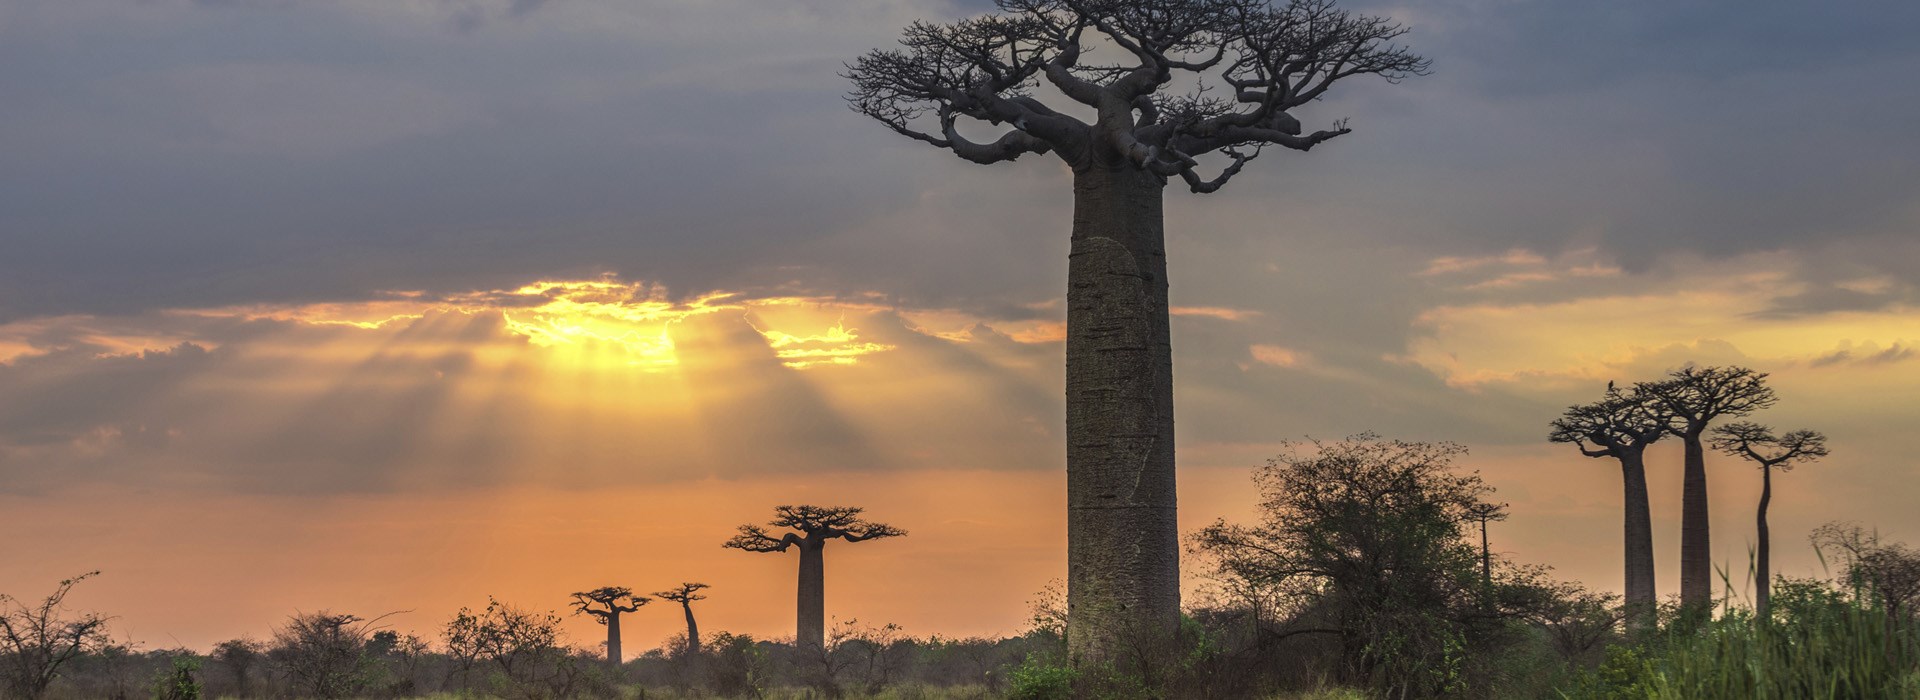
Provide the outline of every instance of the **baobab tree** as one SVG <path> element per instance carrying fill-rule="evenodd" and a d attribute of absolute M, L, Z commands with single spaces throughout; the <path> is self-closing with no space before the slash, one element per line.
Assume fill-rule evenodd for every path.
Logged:
<path fill-rule="evenodd" d="M 1711 444 L 1717 451 L 1754 462 L 1761 469 L 1763 486 L 1756 513 L 1757 541 L 1755 564 L 1755 604 L 1757 617 L 1768 620 L 1770 585 L 1770 542 L 1767 515 L 1771 497 L 1771 477 L 1774 470 L 1789 471 L 1797 464 L 1814 461 L 1829 454 L 1824 434 L 1808 430 L 1797 430 L 1778 436 L 1768 427 L 1757 423 L 1744 421 L 1721 426 L 1713 430 Z"/>
<path fill-rule="evenodd" d="M 724 547 L 753 552 L 784 552 L 791 548 L 798 549 L 800 554 L 797 595 L 796 645 L 815 650 L 824 648 L 825 631 L 823 550 L 828 541 L 836 539 L 852 542 L 907 535 L 906 531 L 886 524 L 867 521 L 859 516 L 865 509 L 857 507 L 782 506 L 776 507 L 776 517 L 768 522 L 771 527 L 789 529 L 777 537 L 760 525 L 740 525 L 739 533 L 725 543 Z"/>
<path fill-rule="evenodd" d="M 1011 161 L 1027 154 L 1054 154 L 1072 174 L 1074 211 L 1068 267 L 1066 360 L 1069 644 L 1075 662 L 1105 659 L 1102 642 L 1130 630 L 1172 631 L 1178 624 L 1179 605 L 1171 351 L 1163 210 L 1163 190 L 1176 178 L 1197 194 L 1217 191 L 1269 147 L 1303 151 L 1349 132 L 1344 120 L 1307 134 L 1292 111 L 1325 96 L 1335 83 L 1359 75 L 1395 80 L 1425 73 L 1430 63 L 1396 43 L 1406 28 L 1385 18 L 1352 14 L 1320 0 L 995 0 L 1000 12 L 943 24 L 916 22 L 905 29 L 900 48 L 871 51 L 848 66 L 851 108 L 906 136 L 983 165 Z M 977 141 L 963 134 L 963 127 L 1005 129 L 998 137 Z M 1111 48 L 1119 63 L 1089 62 L 1091 54 Z M 1200 158 L 1209 156 L 1224 165 L 1206 176 Z"/>
<path fill-rule="evenodd" d="M 1655 567 L 1649 499 L 1644 460 L 1645 448 L 1666 435 L 1673 419 L 1663 404 L 1636 390 L 1623 391 L 1610 382 L 1604 397 L 1598 402 L 1572 406 L 1551 424 L 1550 442 L 1575 444 L 1583 455 L 1594 458 L 1612 457 L 1618 461 L 1623 478 L 1624 492 L 1623 542 L 1627 619 L 1630 630 L 1643 631 L 1654 627 L 1656 610 Z"/>
<path fill-rule="evenodd" d="M 1712 568 L 1707 480 L 1703 436 L 1714 421 L 1724 418 L 1742 417 L 1775 404 L 1777 396 L 1765 382 L 1767 374 L 1743 367 L 1688 367 L 1671 372 L 1666 380 L 1636 384 L 1636 391 L 1659 403 L 1673 418 L 1668 430 L 1684 442 L 1684 460 L 1680 565 L 1681 605 L 1690 617 L 1710 614 L 1712 602 Z"/>
<path fill-rule="evenodd" d="M 1508 517 L 1507 503 L 1495 503 L 1488 501 L 1476 501 L 1463 508 L 1464 520 L 1477 523 L 1481 535 L 1482 543 L 1481 561 L 1483 572 L 1483 582 L 1491 586 L 1491 561 L 1488 537 L 1488 522 L 1503 521 Z"/>
<path fill-rule="evenodd" d="M 673 589 L 653 593 L 656 598 L 678 603 L 682 606 L 687 626 L 687 641 L 685 649 L 688 654 L 697 654 L 700 650 L 700 638 L 697 624 L 691 608 L 691 602 L 706 599 L 698 591 L 709 588 L 708 584 L 702 583 L 686 582 Z"/>
<path fill-rule="evenodd" d="M 634 595 L 629 587 L 602 587 L 592 590 L 573 593 L 572 605 L 578 614 L 587 614 L 607 628 L 608 639 L 606 643 L 607 659 L 610 666 L 619 667 L 623 661 L 620 621 L 621 615 L 636 611 L 650 602 L 648 597 Z"/>

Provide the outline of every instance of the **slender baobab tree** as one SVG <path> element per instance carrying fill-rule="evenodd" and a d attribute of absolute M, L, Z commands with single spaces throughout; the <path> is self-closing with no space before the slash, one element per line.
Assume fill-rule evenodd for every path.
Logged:
<path fill-rule="evenodd" d="M 823 549 L 829 540 L 840 539 L 851 542 L 907 535 L 906 531 L 889 525 L 864 520 L 860 516 L 864 509 L 857 507 L 776 506 L 776 516 L 768 525 L 790 530 L 776 537 L 760 525 L 741 525 L 737 534 L 722 546 L 753 552 L 783 552 L 796 547 L 800 554 L 797 595 L 796 645 L 804 648 L 823 649 L 825 632 Z"/>
<path fill-rule="evenodd" d="M 1491 586 L 1490 551 L 1488 536 L 1488 522 L 1505 521 L 1508 516 L 1507 508 L 1509 504 L 1484 501 L 1475 501 L 1465 507 L 1464 512 L 1465 520 L 1477 523 L 1482 539 L 1482 554 L 1483 582 Z"/>
<path fill-rule="evenodd" d="M 578 614 L 587 614 L 606 627 L 608 636 L 606 647 L 608 664 L 616 668 L 623 663 L 620 615 L 636 611 L 650 602 L 650 598 L 635 595 L 628 587 L 604 587 L 572 594 L 574 599 L 572 604 Z"/>
<path fill-rule="evenodd" d="M 1197 194 L 1217 191 L 1269 146 L 1302 151 L 1349 132 L 1344 120 L 1307 134 L 1291 111 L 1323 97 L 1338 80 L 1371 74 L 1392 81 L 1426 72 L 1430 63 L 1395 42 L 1407 31 L 1389 19 L 1349 13 L 1324 0 L 995 0 L 1000 12 L 943 24 L 916 22 L 905 29 L 900 48 L 873 51 L 848 65 L 853 109 L 906 136 L 983 165 L 1009 161 L 1029 153 L 1057 155 L 1072 174 L 1074 211 L 1068 269 L 1066 361 L 1069 645 L 1075 662 L 1100 660 L 1124 630 L 1172 631 L 1178 623 L 1179 603 L 1171 353 L 1162 199 L 1166 185 L 1176 178 Z M 1005 131 L 996 137 L 974 141 L 966 131 L 996 126 Z M 1207 154 L 1225 164 L 1209 178 L 1200 172 Z M 1089 60 L 1110 50 L 1118 63 Z"/>
<path fill-rule="evenodd" d="M 1682 607 L 1690 617 L 1710 615 L 1712 603 L 1712 568 L 1707 476 L 1704 465 L 1703 436 L 1716 419 L 1744 416 L 1771 406 L 1778 400 L 1773 390 L 1764 383 L 1768 374 L 1741 367 L 1688 367 L 1671 372 L 1666 380 L 1636 384 L 1636 390 L 1660 403 L 1674 417 L 1669 430 L 1683 441 L 1684 451 L 1680 569 Z"/>
<path fill-rule="evenodd" d="M 1636 632 L 1653 629 L 1657 607 L 1654 554 L 1648 491 L 1644 461 L 1645 448 L 1666 435 L 1673 418 L 1663 404 L 1637 391 L 1622 391 L 1610 382 L 1601 401 L 1569 407 L 1561 417 L 1552 422 L 1551 442 L 1576 444 L 1583 455 L 1594 458 L 1611 457 L 1619 461 L 1624 483 L 1624 545 L 1625 597 L 1628 627 Z"/>
<path fill-rule="evenodd" d="M 1712 431 L 1711 445 L 1720 452 L 1753 461 L 1761 469 L 1763 486 L 1757 509 L 1757 542 L 1755 566 L 1755 606 L 1757 617 L 1767 620 L 1770 608 L 1770 539 L 1767 515 L 1771 497 L 1771 476 L 1774 470 L 1789 471 L 1797 464 L 1814 461 L 1829 454 L 1824 434 L 1808 430 L 1798 430 L 1777 436 L 1769 427 L 1756 423 L 1743 421 L 1717 427 Z"/>
<path fill-rule="evenodd" d="M 653 593 L 657 598 L 678 603 L 683 608 L 687 629 L 687 641 L 685 649 L 688 654 L 696 654 L 700 651 L 701 645 L 698 627 L 691 606 L 692 602 L 705 599 L 705 595 L 697 592 L 709 588 L 708 584 L 702 583 L 686 582 L 673 589 Z"/>

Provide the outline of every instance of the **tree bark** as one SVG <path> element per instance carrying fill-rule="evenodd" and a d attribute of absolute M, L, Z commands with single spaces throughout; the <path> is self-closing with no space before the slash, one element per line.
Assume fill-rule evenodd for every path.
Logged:
<path fill-rule="evenodd" d="M 687 628 L 687 652 L 694 654 L 700 653 L 701 642 L 695 617 L 691 610 L 690 602 L 682 602 Z"/>
<path fill-rule="evenodd" d="M 796 646 L 815 650 L 824 648 L 825 625 L 824 604 L 824 575 L 823 552 L 825 541 L 807 539 L 798 544 L 800 556 L 797 590 Z"/>
<path fill-rule="evenodd" d="M 1627 608 L 1627 624 L 1630 632 L 1643 632 L 1654 629 L 1657 623 L 1657 595 L 1655 585 L 1655 562 L 1648 491 L 1644 463 L 1644 449 L 1636 448 L 1620 456 L 1624 487 L 1624 519 L 1625 593 Z"/>
<path fill-rule="evenodd" d="M 1104 661 L 1123 636 L 1170 633 L 1178 625 L 1179 605 L 1171 351 L 1162 204 L 1164 180 L 1126 163 L 1101 163 L 1096 161 L 1075 171 L 1075 208 L 1069 268 L 1067 335 L 1068 641 L 1070 658 L 1076 666 Z"/>
<path fill-rule="evenodd" d="M 1767 465 L 1762 465 L 1763 487 L 1757 511 L 1757 543 L 1755 581 L 1755 601 L 1757 617 L 1764 622 L 1769 619 L 1770 609 L 1770 545 L 1767 513 L 1771 497 L 1771 468 Z"/>
<path fill-rule="evenodd" d="M 607 654 L 609 665 L 617 669 L 622 664 L 623 660 L 620 624 L 620 614 L 617 610 L 609 614 L 606 619 L 606 625 L 608 637 L 607 642 Z"/>
<path fill-rule="evenodd" d="M 1712 572 L 1707 477 L 1704 467 L 1704 452 L 1699 431 L 1689 430 L 1682 435 L 1685 450 L 1683 490 L 1682 536 L 1680 557 L 1681 603 L 1689 616 L 1710 616 L 1712 603 Z"/>

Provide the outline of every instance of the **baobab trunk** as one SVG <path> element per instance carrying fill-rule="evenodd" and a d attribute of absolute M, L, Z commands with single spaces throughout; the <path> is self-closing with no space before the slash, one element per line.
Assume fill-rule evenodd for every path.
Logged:
<path fill-rule="evenodd" d="M 1760 498 L 1757 513 L 1757 541 L 1755 583 L 1755 601 L 1757 617 L 1764 622 L 1770 620 L 1770 546 L 1767 513 L 1771 496 L 1771 466 L 1762 465 L 1763 488 Z"/>
<path fill-rule="evenodd" d="M 607 656 L 609 665 L 617 669 L 623 662 L 620 625 L 620 614 L 616 612 L 606 618 L 606 626 L 608 635 L 607 644 Z"/>
<path fill-rule="evenodd" d="M 825 541 L 814 541 L 802 540 L 798 546 L 800 557 L 797 588 L 796 646 L 816 650 L 824 648 L 825 625 L 824 604 L 824 573 L 823 552 Z"/>
<path fill-rule="evenodd" d="M 1704 451 L 1699 432 L 1689 431 L 1682 435 L 1684 446 L 1684 468 L 1680 564 L 1681 604 L 1688 617 L 1710 615 L 1712 602 L 1712 572 L 1707 478 L 1704 466 Z"/>
<path fill-rule="evenodd" d="M 1655 563 L 1648 492 L 1643 453 L 1638 450 L 1621 455 L 1624 489 L 1624 563 L 1628 630 L 1632 632 L 1645 632 L 1656 626 L 1657 598 L 1655 586 Z"/>
<path fill-rule="evenodd" d="M 1172 631 L 1178 624 L 1179 599 L 1171 355 L 1161 178 L 1126 164 L 1103 163 L 1096 161 L 1075 171 L 1075 205 L 1068 279 L 1066 415 L 1067 426 L 1069 655 L 1077 663 L 1107 659 L 1122 635 L 1150 635 Z"/>
<path fill-rule="evenodd" d="M 684 602 L 683 607 L 687 628 L 687 649 L 689 653 L 697 654 L 701 648 L 701 642 L 695 617 L 691 610 L 690 602 Z"/>

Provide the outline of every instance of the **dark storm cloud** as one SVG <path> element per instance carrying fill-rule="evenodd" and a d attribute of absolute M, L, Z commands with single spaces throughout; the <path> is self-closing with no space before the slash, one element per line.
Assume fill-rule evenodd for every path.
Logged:
<path fill-rule="evenodd" d="M 376 297 L 383 289 L 455 294 L 607 272 L 663 284 L 678 297 L 726 288 L 752 295 L 876 293 L 901 309 L 964 309 L 992 323 L 1059 318 L 1069 217 L 1067 173 L 1046 156 L 986 169 L 900 138 L 844 109 L 840 62 L 893 40 L 905 22 L 989 11 L 983 0 L 621 2 L 158 0 L 149 3 L 24 1 L 0 9 L 0 323 L 57 314 L 140 314 L 154 309 Z M 1401 84 L 1346 84 L 1299 114 L 1310 127 L 1350 116 L 1357 131 L 1310 153 L 1271 153 L 1218 195 L 1169 194 L 1170 263 L 1175 304 L 1258 311 L 1257 321 L 1180 320 L 1180 354 L 1185 436 L 1235 442 L 1299 431 L 1336 435 L 1368 428 L 1461 439 L 1533 440 L 1510 426 L 1560 400 L 1483 395 L 1473 410 L 1440 411 L 1459 397 L 1427 368 L 1400 363 L 1423 312 L 1437 303 L 1556 301 L 1689 284 L 1694 266 L 1775 250 L 1795 260 L 1766 319 L 1909 306 L 1920 277 L 1911 192 L 1920 191 L 1920 96 L 1903 87 L 1920 68 L 1920 47 L 1904 38 L 1920 7 L 1901 3 L 1582 2 L 1462 1 L 1403 5 L 1362 0 L 1351 6 L 1404 18 L 1412 46 L 1436 59 L 1436 74 Z M 1501 255 L 1516 248 L 1544 261 L 1453 276 L 1421 276 L 1435 258 Z M 1284 347 L 1311 361 L 1285 368 L 1249 360 L 1250 345 Z M 1617 267 L 1618 276 L 1574 274 L 1575 267 Z"/>
<path fill-rule="evenodd" d="M 843 110 L 838 62 L 891 41 L 904 20 L 985 12 L 988 2 L 617 3 L 456 0 L 406 4 L 207 0 L 137 4 L 25 2 L 0 13 L 0 146 L 8 155 L 0 165 L 0 318 L 258 301 L 364 297 L 376 289 L 491 289 L 530 277 L 605 271 L 668 282 L 677 292 L 795 281 L 947 302 L 1014 293 L 1029 302 L 1057 295 L 1065 175 L 1043 157 L 989 172 L 899 139 Z M 1182 206 L 1216 210 L 1218 237 L 1360 237 L 1431 251 L 1598 245 L 1637 269 L 1669 249 L 1721 252 L 1809 246 L 1913 222 L 1904 200 L 1920 181 L 1914 139 L 1899 137 L 1920 115 L 1912 91 L 1896 90 L 1920 65 L 1920 52 L 1899 32 L 1920 17 L 1920 8 L 1891 2 L 1832 8 L 1807 4 L 1455 2 L 1357 8 L 1398 13 L 1416 28 L 1409 40 L 1438 61 L 1438 74 L 1399 86 L 1359 85 L 1305 111 L 1310 124 L 1353 115 L 1358 132 L 1312 158 L 1278 154 L 1231 192 Z M 1288 225 L 1268 228 L 1255 203 L 1272 196 L 1286 203 Z"/>

